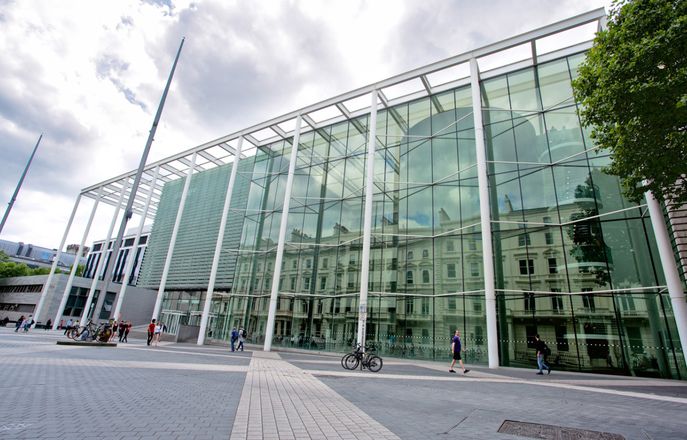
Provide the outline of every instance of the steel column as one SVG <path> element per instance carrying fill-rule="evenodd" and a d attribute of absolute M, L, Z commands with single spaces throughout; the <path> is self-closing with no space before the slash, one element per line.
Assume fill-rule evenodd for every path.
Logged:
<path fill-rule="evenodd" d="M 68 234 L 70 229 L 78 207 L 81 197 L 81 193 L 77 198 L 61 241 L 53 262 L 49 275 L 43 287 L 39 301 L 34 312 L 34 320 L 38 322 L 52 281 L 60 258 L 67 239 Z M 53 323 L 53 329 L 57 329 L 59 322 Z"/>
<path fill-rule="evenodd" d="M 128 277 L 133 267 L 133 263 L 136 257 L 138 250 L 140 239 L 152 198 L 159 173 L 159 166 L 156 166 L 153 177 L 151 181 L 142 215 L 136 234 L 132 247 L 133 253 L 130 258 L 126 261 L 124 272 L 124 279 L 121 285 L 120 291 L 116 298 L 116 306 L 112 318 L 119 320 L 121 316 L 119 316 L 128 285 Z M 135 196 L 133 193 L 131 197 Z"/>
<path fill-rule="evenodd" d="M 676 264 L 675 257 L 671 243 L 662 209 L 659 203 L 649 190 L 645 194 L 650 215 L 651 222 L 654 232 L 662 266 L 666 281 L 676 324 L 680 341 L 682 352 L 687 354 L 687 304 L 685 300 L 685 296 Z"/>
<path fill-rule="evenodd" d="M 369 266 L 371 241 L 374 174 L 374 162 L 376 143 L 377 109 L 377 90 L 372 90 L 371 97 L 370 117 L 368 129 L 369 133 L 366 168 L 365 199 L 363 237 L 363 249 L 361 265 L 359 308 L 357 335 L 357 341 L 364 349 L 366 336 L 367 303 L 369 284 Z"/>
<path fill-rule="evenodd" d="M 71 291 L 74 279 L 79 263 L 81 253 L 86 241 L 99 203 L 102 197 L 102 186 L 98 193 L 98 195 L 95 201 L 88 221 L 78 248 L 75 258 L 62 299 L 58 308 L 53 325 L 53 329 L 56 330 L 58 326 Z"/>
<path fill-rule="evenodd" d="M 496 303 L 491 226 L 490 199 L 488 184 L 487 166 L 482 115 L 481 97 L 479 79 L 480 75 L 477 60 L 473 56 L 470 60 L 470 75 L 476 152 L 479 194 L 480 198 L 480 213 L 482 242 L 486 316 L 488 349 L 488 360 L 489 368 L 497 368 L 499 364 L 498 343 L 498 334 L 496 318 Z"/>
<path fill-rule="evenodd" d="M 264 351 L 270 351 L 273 337 L 276 315 L 277 302 L 283 255 L 285 244 L 286 231 L 289 211 L 290 200 L 296 163 L 299 142 L 301 123 L 301 115 L 299 114 L 296 119 L 296 125 L 294 135 L 285 191 L 276 257 L 274 271 L 272 280 L 270 301 L 268 317 L 265 333 Z"/>
<path fill-rule="evenodd" d="M 199 333 L 197 341 L 197 345 L 204 345 L 211 304 L 219 263 L 220 257 L 228 215 L 230 205 L 242 148 L 243 137 L 240 137 L 238 143 L 237 150 L 235 154 L 230 176 L 228 183 L 216 244 L 214 256 L 210 274 L 209 282 L 205 300 Z"/>
<path fill-rule="evenodd" d="M 159 319 L 159 314 L 171 263 L 177 236 L 180 225 L 191 180 L 195 166 L 197 154 L 198 153 L 194 152 L 192 158 L 187 174 L 173 230 L 169 245 L 162 276 L 152 316 L 153 319 Z"/>
<path fill-rule="evenodd" d="M 107 258 L 109 246 L 117 219 L 124 200 L 124 197 L 129 184 L 128 178 L 123 187 L 108 231 L 101 255 L 96 268 L 87 299 L 81 319 L 81 323 L 86 323 L 88 318 L 89 309 L 90 309 L 95 292 L 105 260 Z"/>

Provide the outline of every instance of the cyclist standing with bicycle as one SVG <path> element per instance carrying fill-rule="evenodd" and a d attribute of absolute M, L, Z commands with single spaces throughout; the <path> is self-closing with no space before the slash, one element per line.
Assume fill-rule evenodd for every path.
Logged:
<path fill-rule="evenodd" d="M 452 373 L 457 373 L 454 369 L 455 364 L 457 359 L 465 375 L 467 373 L 471 370 L 466 369 L 461 358 L 461 348 L 462 350 L 461 343 L 460 334 L 459 330 L 455 330 L 455 333 L 452 339 L 451 349 L 453 356 L 453 360 L 450 367 L 449 372 Z"/>

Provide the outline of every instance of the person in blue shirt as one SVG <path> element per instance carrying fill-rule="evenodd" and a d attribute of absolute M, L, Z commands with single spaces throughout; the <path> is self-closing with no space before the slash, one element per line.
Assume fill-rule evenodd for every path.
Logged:
<path fill-rule="evenodd" d="M 456 361 L 459 361 L 460 366 L 462 369 L 464 374 L 468 373 L 471 370 L 466 369 L 461 358 L 461 350 L 462 348 L 461 343 L 460 334 L 459 330 L 456 330 L 452 340 L 451 346 L 451 350 L 453 355 L 453 359 L 449 371 L 451 373 L 456 373 L 454 368 Z"/>
<path fill-rule="evenodd" d="M 231 351 L 234 352 L 235 350 L 235 346 L 239 336 L 237 329 L 234 327 L 231 332 Z"/>

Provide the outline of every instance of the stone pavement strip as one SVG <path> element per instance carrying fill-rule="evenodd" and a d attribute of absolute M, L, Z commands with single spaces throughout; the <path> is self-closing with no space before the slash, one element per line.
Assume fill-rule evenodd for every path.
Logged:
<path fill-rule="evenodd" d="M 231 436 L 231 440 L 324 438 L 333 439 L 399 439 L 396 435 L 320 381 L 311 374 L 280 359 L 277 353 L 254 352 L 241 397 Z"/>

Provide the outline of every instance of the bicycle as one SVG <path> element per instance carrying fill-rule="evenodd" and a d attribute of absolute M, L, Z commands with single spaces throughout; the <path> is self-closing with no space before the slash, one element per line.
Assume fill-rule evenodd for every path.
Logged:
<path fill-rule="evenodd" d="M 67 334 L 68 337 L 76 341 L 82 340 L 83 341 L 89 340 L 94 341 L 107 342 L 112 334 L 112 330 L 109 324 L 102 323 L 97 326 L 90 320 L 86 325 L 79 328 L 70 330 Z"/>
<path fill-rule="evenodd" d="M 364 353 L 360 344 L 357 343 L 353 351 L 343 356 L 341 360 L 341 364 L 344 369 L 355 370 L 360 365 L 361 372 L 365 367 L 372 372 L 377 372 L 382 369 L 383 363 L 382 358 L 374 354 L 375 349 L 372 347 L 367 348 Z"/>

